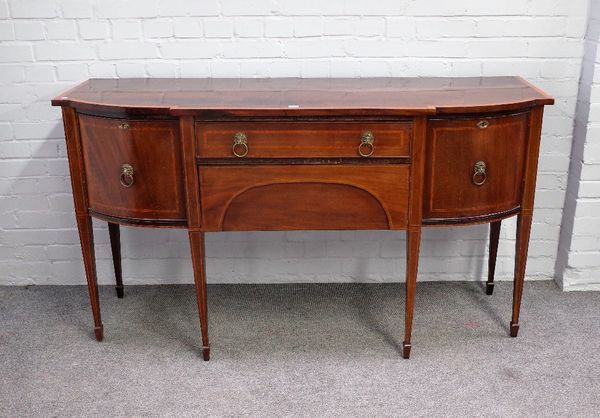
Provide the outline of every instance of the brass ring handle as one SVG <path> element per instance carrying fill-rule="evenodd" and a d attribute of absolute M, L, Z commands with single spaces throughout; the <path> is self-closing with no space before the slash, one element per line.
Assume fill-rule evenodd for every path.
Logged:
<path fill-rule="evenodd" d="M 365 131 L 361 136 L 361 141 L 358 147 L 358 153 L 363 157 L 367 157 L 371 156 L 374 152 L 374 137 L 371 131 Z"/>
<path fill-rule="evenodd" d="M 489 122 L 486 120 L 482 120 L 478 122 L 477 125 L 478 128 L 483 129 L 487 128 L 489 126 Z"/>
<path fill-rule="evenodd" d="M 232 151 L 235 156 L 239 158 L 243 158 L 248 154 L 249 150 L 248 144 L 247 137 L 243 132 L 239 132 L 234 135 L 234 139 L 232 147 Z"/>
<path fill-rule="evenodd" d="M 473 172 L 472 181 L 476 186 L 480 186 L 484 184 L 487 178 L 486 169 L 486 165 L 484 161 L 477 161 L 474 166 L 473 168 Z"/>
<path fill-rule="evenodd" d="M 131 127 L 130 126 L 128 123 L 124 122 L 118 125 L 119 129 L 123 130 L 127 130 Z"/>
<path fill-rule="evenodd" d="M 133 167 L 129 164 L 126 163 L 121 166 L 120 182 L 122 186 L 127 188 L 131 187 L 134 183 L 135 182 L 134 175 L 134 171 Z"/>

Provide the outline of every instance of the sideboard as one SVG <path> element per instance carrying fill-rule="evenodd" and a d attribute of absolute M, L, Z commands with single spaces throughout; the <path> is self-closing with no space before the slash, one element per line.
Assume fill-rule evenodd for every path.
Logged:
<path fill-rule="evenodd" d="M 497 249 L 502 219 L 517 215 L 517 230 L 513 301 L 510 336 L 517 336 L 533 207 L 543 110 L 555 100 L 519 76 L 473 78 L 241 79 L 90 79 L 51 100 L 62 109 L 75 209 L 97 340 L 103 340 L 95 261 L 92 216 L 108 222 L 118 297 L 123 297 L 119 225 L 188 229 L 200 321 L 203 359 L 209 360 L 208 315 L 205 267 L 205 232 L 228 231 L 318 230 L 406 230 L 406 294 L 403 357 L 409 359 L 421 232 L 423 227 L 490 223 L 487 293 L 492 294 Z"/>

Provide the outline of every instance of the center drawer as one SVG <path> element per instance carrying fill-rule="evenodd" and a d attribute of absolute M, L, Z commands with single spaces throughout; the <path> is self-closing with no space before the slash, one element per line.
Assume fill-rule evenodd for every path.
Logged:
<path fill-rule="evenodd" d="M 410 141 L 412 133 L 412 124 L 408 122 L 324 122 L 197 122 L 195 127 L 198 157 L 205 158 L 375 158 L 408 158 L 410 151 Z"/>

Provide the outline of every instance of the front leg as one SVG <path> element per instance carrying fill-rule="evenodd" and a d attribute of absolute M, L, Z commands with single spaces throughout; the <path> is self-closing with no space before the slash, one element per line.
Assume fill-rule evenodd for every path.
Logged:
<path fill-rule="evenodd" d="M 403 345 L 403 356 L 406 360 L 410 357 L 411 347 L 411 337 L 416 287 L 420 245 L 421 227 L 410 227 L 407 231 L 407 255 L 406 278 L 406 293 L 405 316 L 405 331 Z"/>
<path fill-rule="evenodd" d="M 512 319 L 510 323 L 510 336 L 515 338 L 518 334 L 519 328 L 519 322 L 520 308 L 523 290 L 529 240 L 532 221 L 532 214 L 523 211 L 518 215 L 517 222 L 516 254 L 514 278 L 513 301 Z"/>
<path fill-rule="evenodd" d="M 81 245 L 87 282 L 89 295 L 94 321 L 94 331 L 97 341 L 103 341 L 103 326 L 101 317 L 97 281 L 96 265 L 95 260 L 94 241 L 92 225 L 92 218 L 87 214 L 83 214 L 77 213 L 77 222 Z"/>
<path fill-rule="evenodd" d="M 194 275 L 194 280 L 196 289 L 198 310 L 201 328 L 202 344 L 202 352 L 204 361 L 208 361 L 210 357 L 210 349 L 208 337 L 207 299 L 206 284 L 205 261 L 205 255 L 204 232 L 195 232 L 189 231 L 189 237 L 191 250 Z"/>

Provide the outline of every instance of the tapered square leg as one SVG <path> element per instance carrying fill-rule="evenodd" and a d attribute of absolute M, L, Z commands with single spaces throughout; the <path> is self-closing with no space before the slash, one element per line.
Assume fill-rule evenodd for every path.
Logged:
<path fill-rule="evenodd" d="M 519 319 L 521 302 L 523 290 L 530 233 L 532 221 L 532 213 L 523 213 L 518 214 L 517 223 L 516 252 L 514 280 L 512 319 L 510 325 L 510 333 L 511 337 L 517 337 L 519 329 Z"/>
<path fill-rule="evenodd" d="M 412 326 L 416 288 L 420 243 L 421 231 L 421 227 L 410 227 L 407 231 L 407 256 L 406 279 L 406 293 L 405 316 L 405 331 L 403 345 L 403 358 L 409 359 L 411 350 L 411 340 Z"/>
<path fill-rule="evenodd" d="M 490 236 L 489 247 L 488 270 L 488 278 L 486 284 L 486 295 L 493 295 L 494 285 L 494 279 L 496 263 L 498 247 L 500 233 L 501 227 L 501 221 L 498 221 L 490 223 Z"/>
<path fill-rule="evenodd" d="M 124 294 L 124 290 L 122 278 L 121 253 L 120 234 L 120 228 L 118 224 L 113 223 L 109 222 L 108 224 L 110 241 L 112 254 L 113 263 L 115 274 L 116 284 L 115 288 L 118 298 L 123 298 Z"/>
<path fill-rule="evenodd" d="M 194 280 L 196 289 L 197 301 L 201 330 L 203 360 L 208 361 L 210 357 L 210 349 L 208 335 L 207 300 L 206 284 L 205 261 L 204 232 L 194 232 L 190 231 L 189 235 L 194 275 Z"/>
<path fill-rule="evenodd" d="M 103 326 L 101 318 L 97 281 L 93 233 L 91 217 L 86 214 L 78 214 L 77 219 L 78 229 L 80 238 L 89 295 L 94 322 L 94 333 L 97 341 L 103 341 Z"/>

